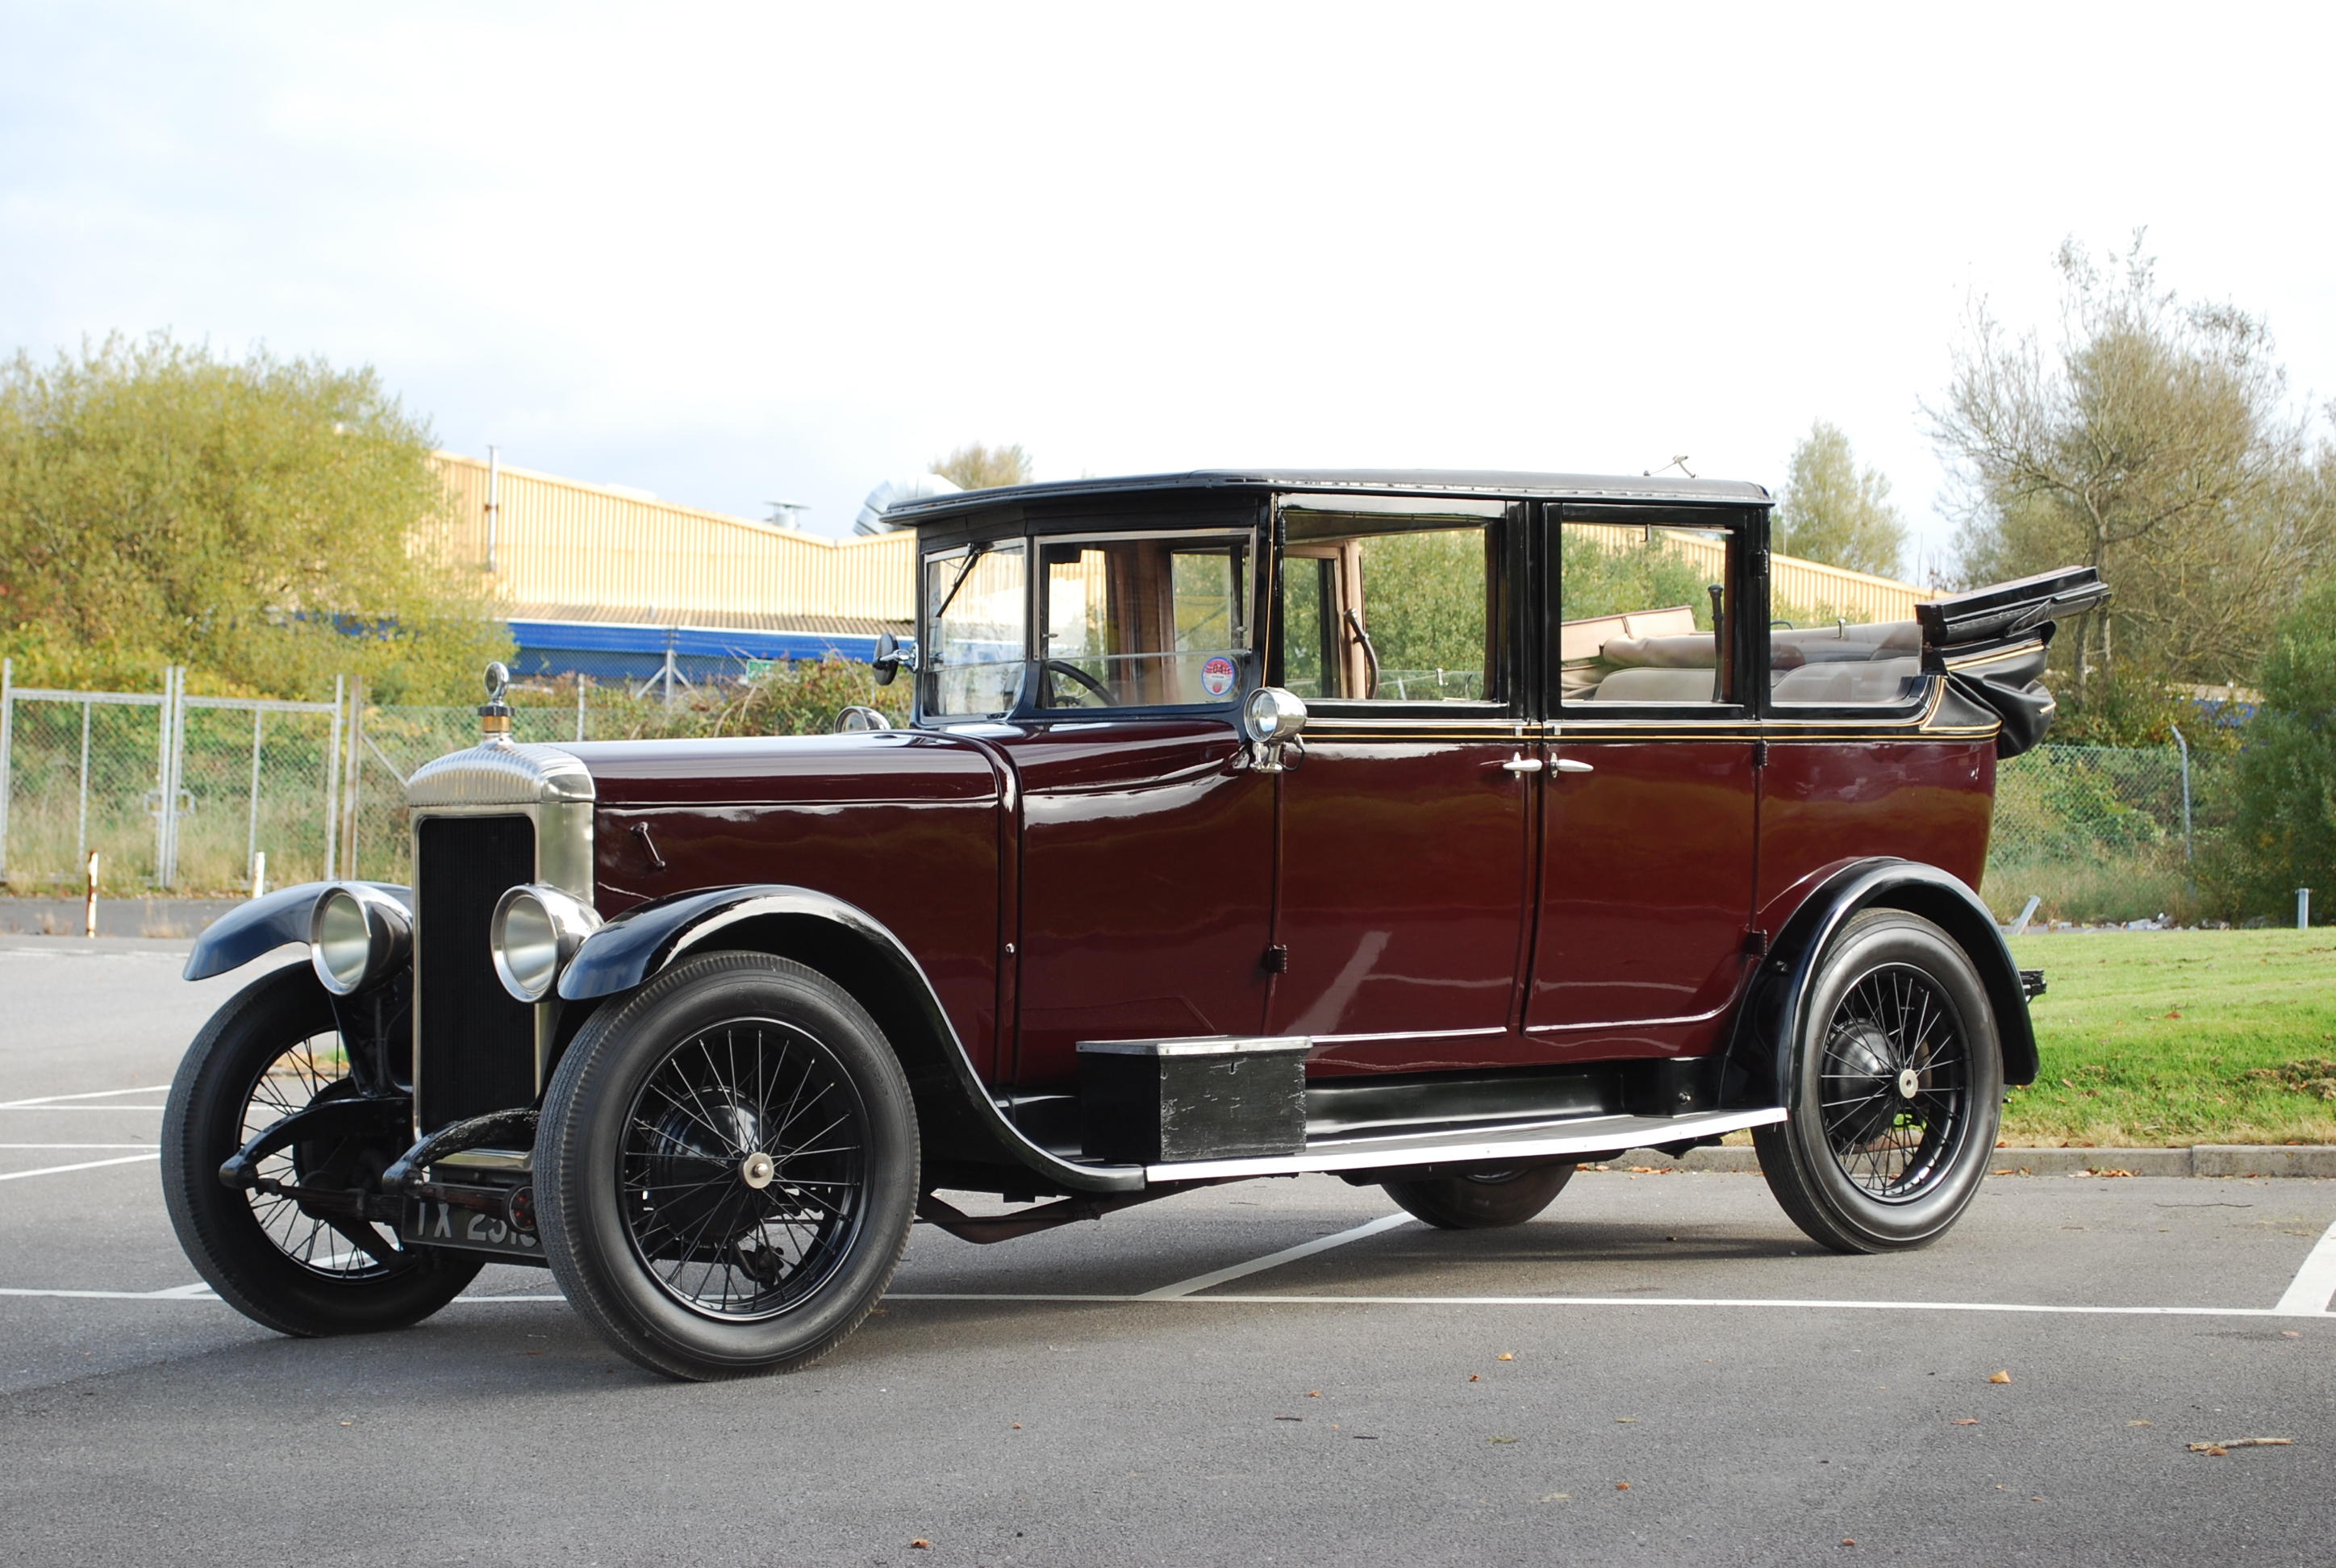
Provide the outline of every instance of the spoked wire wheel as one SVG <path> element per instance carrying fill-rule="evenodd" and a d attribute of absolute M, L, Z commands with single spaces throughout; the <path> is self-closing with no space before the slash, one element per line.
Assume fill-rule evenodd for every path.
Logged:
<path fill-rule="evenodd" d="M 380 1278 L 413 1261 L 395 1236 L 383 1227 L 353 1216 L 323 1217 L 305 1213 L 297 1200 L 255 1187 L 243 1193 L 264 1235 L 289 1261 L 304 1271 L 331 1279 Z M 329 1030 L 299 1039 L 261 1068 L 243 1099 L 238 1148 L 281 1119 L 315 1103 L 340 1097 L 349 1091 L 347 1057 L 337 1032 Z M 263 1185 L 270 1182 L 291 1185 L 346 1185 L 353 1177 L 379 1175 L 379 1169 L 365 1171 L 366 1151 L 350 1148 L 345 1139 L 293 1145 L 265 1157 L 254 1171 Z"/>
<path fill-rule="evenodd" d="M 685 957 L 628 998 L 602 1006 L 575 1036 L 546 1091 L 536 1148 L 537 1193 L 546 1259 L 569 1301 L 622 1353 L 647 1368 L 682 1378 L 725 1378 L 801 1367 L 821 1359 L 860 1326 L 889 1283 L 905 1249 L 921 1187 L 917 1118 L 906 1076 L 885 1035 L 857 1000 L 832 979 L 795 961 L 754 952 L 717 951 Z"/>
<path fill-rule="evenodd" d="M 661 1289 L 689 1310 L 724 1320 L 751 1322 L 784 1313 L 815 1293 L 849 1254 L 865 1213 L 867 1114 L 857 1088 L 826 1046 L 801 1027 L 773 1018 L 741 1018 L 696 1033 L 671 1051 L 643 1081 L 628 1115 L 619 1161 L 624 1216 L 631 1246 Z"/>
<path fill-rule="evenodd" d="M 1952 1003 L 1928 974 L 1907 964 L 1888 964 L 1859 976 L 1841 999 L 1826 1029 L 1819 1070 L 1820 1107 L 1827 1144 L 1844 1176 L 1878 1202 L 1902 1203 L 1920 1199 L 1949 1171 L 1970 1132 L 1971 1056 Z"/>
<path fill-rule="evenodd" d="M 1870 1253 L 1923 1246 L 1945 1233 L 1980 1190 L 2000 1124 L 2004 1065 L 1992 1004 L 1972 960 L 1941 927 L 1904 911 L 1863 911 L 1844 923 L 1806 982 L 1786 1064 L 1786 1121 L 1752 1129 L 1763 1173 L 1786 1213 L 1811 1238 L 1836 1251 Z"/>
<path fill-rule="evenodd" d="M 480 1271 L 480 1258 L 401 1243 L 386 1224 L 276 1193 L 229 1188 L 219 1180 L 219 1166 L 253 1137 L 292 1112 L 355 1092 L 329 997 L 304 963 L 265 973 L 220 1008 L 192 1043 L 177 1074 L 162 1119 L 161 1178 L 166 1206 L 187 1257 L 221 1298 L 253 1320 L 284 1333 L 309 1336 L 400 1328 L 430 1315 L 453 1298 Z M 259 1163 L 259 1177 L 333 1195 L 370 1190 L 404 1146 L 401 1130 L 382 1134 L 322 1136 L 293 1144 Z"/>

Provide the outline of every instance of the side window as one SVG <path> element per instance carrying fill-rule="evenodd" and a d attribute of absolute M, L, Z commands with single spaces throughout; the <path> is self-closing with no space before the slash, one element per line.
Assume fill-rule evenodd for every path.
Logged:
<path fill-rule="evenodd" d="M 1250 642 L 1248 621 L 1253 565 L 1250 536 L 1186 536 L 1045 541 L 1045 655 L 1037 686 L 1040 708 L 1212 706 L 1234 701 Z"/>
<path fill-rule="evenodd" d="M 1922 641 L 1919 625 L 1914 620 L 1859 624 L 1839 618 L 1827 618 L 1779 605 L 1779 618 L 1772 622 L 1770 636 L 1771 704 L 1777 706 L 1899 706 L 1921 696 L 1924 687 L 1921 666 Z"/>
<path fill-rule="evenodd" d="M 1724 638 L 1714 634 L 1732 611 L 1727 600 L 1733 536 L 1727 530 L 1568 521 L 1558 529 L 1558 667 L 1561 700 L 1566 704 L 1650 704 L 1709 708 L 1736 700 Z"/>
<path fill-rule="evenodd" d="M 1497 613 L 1499 507 L 1449 512 L 1439 503 L 1423 503 L 1419 512 L 1386 514 L 1293 505 L 1284 507 L 1285 542 L 1280 578 L 1282 686 L 1311 701 L 1486 702 L 1502 700 L 1501 618 Z"/>
<path fill-rule="evenodd" d="M 1017 702 L 1026 670 L 1026 548 L 1020 540 L 925 557 L 921 599 L 925 609 L 923 708 L 928 714 L 948 716 L 996 716 L 1010 711 Z"/>

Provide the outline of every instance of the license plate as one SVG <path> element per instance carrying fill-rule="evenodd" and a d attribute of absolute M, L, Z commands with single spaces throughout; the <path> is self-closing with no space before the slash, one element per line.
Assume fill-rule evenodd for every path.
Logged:
<path fill-rule="evenodd" d="M 500 1216 L 426 1199 L 409 1198 L 400 1232 L 404 1240 L 427 1245 L 459 1248 L 541 1259 L 541 1242 L 537 1234 L 519 1229 Z"/>

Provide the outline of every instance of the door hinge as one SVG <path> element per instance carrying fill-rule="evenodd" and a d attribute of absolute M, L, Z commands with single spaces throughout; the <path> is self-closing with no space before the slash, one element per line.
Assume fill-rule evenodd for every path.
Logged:
<path fill-rule="evenodd" d="M 1769 765 L 1769 743 L 1765 739 L 1756 739 L 1753 745 L 1752 764 L 1755 768 L 1764 768 Z"/>
<path fill-rule="evenodd" d="M 1751 929 L 1745 933 L 1742 950 L 1748 956 L 1762 957 L 1768 953 L 1770 938 L 1766 930 Z"/>
<path fill-rule="evenodd" d="M 1286 973 L 1288 969 L 1289 950 L 1287 945 L 1274 944 L 1266 948 L 1260 962 L 1264 972 L 1274 974 Z"/>

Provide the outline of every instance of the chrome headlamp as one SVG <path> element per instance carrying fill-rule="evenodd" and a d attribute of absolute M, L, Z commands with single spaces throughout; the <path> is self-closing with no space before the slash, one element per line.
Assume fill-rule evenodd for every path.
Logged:
<path fill-rule="evenodd" d="M 537 1003 L 550 994 L 561 972 L 585 940 L 603 923 L 595 910 L 556 888 L 540 883 L 512 887 L 501 897 L 493 912 L 490 940 L 495 970 L 506 991 L 523 1003 Z"/>
<path fill-rule="evenodd" d="M 339 882 L 320 895 L 311 907 L 308 939 L 312 966 L 321 983 L 335 995 L 348 996 L 386 977 L 405 962 L 411 947 L 412 923 L 408 911 L 393 897 L 363 883 Z"/>

